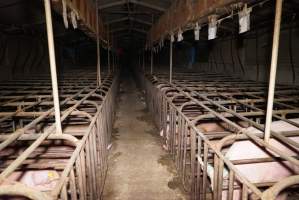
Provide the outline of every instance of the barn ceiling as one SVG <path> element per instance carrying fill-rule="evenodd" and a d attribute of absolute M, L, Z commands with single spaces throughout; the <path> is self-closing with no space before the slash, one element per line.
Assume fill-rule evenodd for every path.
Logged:
<path fill-rule="evenodd" d="M 143 45 L 145 43 L 148 31 L 149 31 L 153 23 L 155 23 L 166 10 L 170 7 L 172 0 L 98 0 L 98 6 L 99 12 L 105 24 L 108 29 L 111 36 L 115 43 L 119 44 L 126 45 L 135 41 L 138 41 L 138 44 Z"/>

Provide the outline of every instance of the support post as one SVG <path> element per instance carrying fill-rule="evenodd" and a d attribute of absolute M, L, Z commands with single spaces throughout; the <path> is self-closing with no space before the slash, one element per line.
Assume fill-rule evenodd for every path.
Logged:
<path fill-rule="evenodd" d="M 173 69 L 173 43 L 170 39 L 170 71 L 169 78 L 169 82 L 172 83 L 172 79 Z"/>
<path fill-rule="evenodd" d="M 143 49 L 143 72 L 145 72 L 145 51 Z"/>
<path fill-rule="evenodd" d="M 109 27 L 108 25 L 107 33 L 108 37 L 107 38 L 108 43 L 107 44 L 107 58 L 108 56 L 107 60 L 108 59 L 107 63 L 108 67 L 108 72 L 111 73 L 110 58 L 110 41 L 109 34 L 110 36 L 109 31 Z"/>
<path fill-rule="evenodd" d="M 96 1 L 96 30 L 97 38 L 96 36 L 97 42 L 97 85 L 100 86 L 101 84 L 101 67 L 100 52 L 100 48 L 99 31 L 99 23 L 98 6 L 98 1 Z"/>
<path fill-rule="evenodd" d="M 265 142 L 269 142 L 270 136 L 273 108 L 274 96 L 275 89 L 276 73 L 277 69 L 278 51 L 279 47 L 280 29 L 281 22 L 282 8 L 283 0 L 276 0 L 275 24 L 274 29 L 273 41 L 272 52 L 271 65 L 270 74 L 269 87 L 268 92 L 267 111 L 266 116 L 265 131 L 264 140 Z"/>
<path fill-rule="evenodd" d="M 58 88 L 57 75 L 56 66 L 55 49 L 53 31 L 51 8 L 50 0 L 44 0 L 44 4 L 46 21 L 47 34 L 48 44 L 49 55 L 50 65 L 51 76 L 52 86 L 53 98 L 55 114 L 55 120 L 57 134 L 58 133 L 62 134 L 61 122 L 60 109 L 59 97 Z"/>
<path fill-rule="evenodd" d="M 153 46 L 152 46 L 151 51 L 151 74 L 153 74 Z M 154 16 L 152 13 L 152 24 L 154 24 Z M 150 44 L 153 45 L 153 41 L 151 41 L 152 44 Z"/>
<path fill-rule="evenodd" d="M 138 66 L 139 64 L 138 69 L 141 67 L 141 54 L 139 52 L 138 59 Z"/>
<path fill-rule="evenodd" d="M 150 71 L 152 75 L 153 73 L 153 49 L 151 49 L 151 71 Z"/>
<path fill-rule="evenodd" d="M 111 54 L 112 60 L 112 72 L 114 72 L 114 52 L 112 50 Z"/>

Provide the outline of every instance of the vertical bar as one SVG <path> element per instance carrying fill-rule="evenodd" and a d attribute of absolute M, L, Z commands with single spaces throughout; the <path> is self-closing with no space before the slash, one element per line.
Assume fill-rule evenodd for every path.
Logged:
<path fill-rule="evenodd" d="M 151 74 L 153 74 L 153 40 L 152 42 L 151 55 Z M 152 25 L 154 21 L 154 15 L 152 15 Z"/>
<path fill-rule="evenodd" d="M 172 79 L 173 67 L 173 43 L 170 39 L 170 76 L 169 74 L 170 78 L 169 76 L 169 82 L 172 83 Z"/>
<path fill-rule="evenodd" d="M 145 51 L 143 49 L 143 73 L 145 70 Z"/>
<path fill-rule="evenodd" d="M 279 47 L 280 29 L 281 22 L 282 6 L 283 0 L 276 0 L 276 7 L 275 22 L 273 39 L 272 54 L 271 63 L 270 76 L 268 93 L 267 110 L 265 128 L 265 134 L 264 138 L 265 142 L 269 142 L 270 136 L 271 126 L 272 120 L 273 106 L 275 87 L 276 73 L 277 69 L 278 51 Z"/>
<path fill-rule="evenodd" d="M 138 69 L 139 69 L 141 65 L 141 54 L 139 52 L 138 59 L 138 66 L 139 64 Z"/>
<path fill-rule="evenodd" d="M 195 159 L 196 155 L 196 134 L 193 129 L 190 128 L 190 137 L 191 157 L 191 188 L 191 197 L 193 197 L 195 199 L 194 197 L 196 197 L 196 183 L 195 179 L 196 175 L 195 168 L 196 163 Z"/>
<path fill-rule="evenodd" d="M 243 183 L 242 188 L 242 200 L 248 200 L 248 190 L 247 186 Z"/>
<path fill-rule="evenodd" d="M 234 188 L 234 171 L 230 169 L 229 173 L 229 177 L 228 192 L 228 200 L 233 200 Z"/>
<path fill-rule="evenodd" d="M 101 66 L 100 53 L 100 49 L 99 32 L 99 16 L 98 11 L 99 13 L 98 6 L 98 1 L 96 1 L 96 31 L 97 37 L 96 35 L 97 43 L 97 85 L 100 86 L 101 84 Z"/>
<path fill-rule="evenodd" d="M 48 44 L 49 56 L 50 64 L 51 78 L 52 84 L 53 98 L 55 113 L 55 121 L 57 133 L 58 133 L 62 134 L 61 121 L 60 113 L 59 96 L 58 92 L 57 73 L 56 68 L 55 49 L 53 31 L 52 19 L 51 10 L 50 0 L 44 0 L 44 4 L 45 10 L 46 21 Z"/>
<path fill-rule="evenodd" d="M 201 167 L 201 163 L 198 161 L 202 159 L 202 142 L 201 137 L 196 135 L 197 139 L 198 137 L 197 148 L 197 156 L 196 154 L 197 159 L 196 162 L 197 160 L 196 166 L 197 164 L 197 170 L 196 174 L 197 178 L 196 197 L 195 199 L 203 199 L 201 194 L 203 194 L 203 178 L 202 180 L 203 171 Z"/>
<path fill-rule="evenodd" d="M 71 199 L 73 200 L 77 200 L 77 198 L 78 200 L 77 195 L 76 180 L 74 170 L 73 168 L 70 172 L 70 189 Z"/>
<path fill-rule="evenodd" d="M 218 198 L 218 188 L 219 184 L 218 180 L 219 164 L 219 159 L 215 153 L 214 155 L 214 175 L 213 179 L 214 177 L 213 184 L 214 189 L 213 192 L 213 200 L 217 200 Z"/>
<path fill-rule="evenodd" d="M 107 35 L 108 35 L 107 39 L 108 43 L 107 45 L 107 49 L 108 63 L 107 62 L 108 66 L 108 72 L 110 73 L 111 72 L 110 65 L 110 40 L 109 35 L 110 37 L 109 30 L 109 26 L 108 24 Z"/>
<path fill-rule="evenodd" d="M 204 200 L 206 199 L 207 189 L 207 173 L 208 157 L 208 146 L 204 141 L 204 150 L 203 155 L 204 153 L 203 158 L 204 156 L 203 172 L 203 192 L 202 190 L 203 196 L 202 195 L 203 199 Z"/>
<path fill-rule="evenodd" d="M 112 72 L 114 72 L 115 68 L 115 54 L 116 53 L 112 52 Z"/>
<path fill-rule="evenodd" d="M 151 49 L 151 74 L 153 74 L 153 49 Z"/>
<path fill-rule="evenodd" d="M 68 199 L 67 190 L 67 185 L 66 184 L 68 183 L 65 183 L 62 188 L 60 196 L 62 200 L 67 200 Z"/>

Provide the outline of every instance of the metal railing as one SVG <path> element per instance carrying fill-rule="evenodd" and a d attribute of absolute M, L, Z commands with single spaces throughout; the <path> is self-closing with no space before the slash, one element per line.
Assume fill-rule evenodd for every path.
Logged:
<path fill-rule="evenodd" d="M 108 147 L 110 142 L 115 110 L 115 99 L 119 84 L 118 75 L 115 76 L 104 74 L 101 85 L 97 86 L 95 71 L 73 71 L 60 77 L 59 82 L 62 134 L 56 133 L 51 85 L 50 78 L 33 78 L 29 80 L 17 80 L 0 83 L 1 92 L 0 103 L 0 161 L 0 197 L 24 197 L 32 199 L 101 199 L 107 170 Z"/>
<path fill-rule="evenodd" d="M 273 120 L 276 124 L 277 130 L 272 129 L 270 142 L 263 142 L 264 130 L 267 84 L 250 81 L 243 81 L 233 78 L 216 74 L 198 73 L 175 73 L 171 84 L 168 80 L 168 75 L 160 73 L 155 76 L 147 75 L 144 80 L 147 104 L 165 140 L 164 146 L 173 157 L 184 187 L 186 191 L 190 192 L 192 199 L 275 199 L 279 196 L 282 198 L 289 194 L 285 191 L 297 188 L 299 181 L 299 162 L 298 158 L 299 128 L 298 89 L 293 87 L 281 85 L 276 86 L 273 114 Z M 259 174 L 262 170 L 267 171 L 267 167 L 270 171 L 268 177 L 263 174 Z M 241 152 L 246 155 L 235 158 Z M 245 152 L 252 150 L 256 152 Z M 273 178 L 270 173 L 275 174 Z M 251 175 L 256 174 L 257 178 Z"/>

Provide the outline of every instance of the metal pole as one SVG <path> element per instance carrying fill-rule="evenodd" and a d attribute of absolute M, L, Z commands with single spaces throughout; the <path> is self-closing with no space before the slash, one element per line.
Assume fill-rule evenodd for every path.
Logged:
<path fill-rule="evenodd" d="M 50 0 L 44 0 L 44 2 L 46 21 L 47 32 L 48 44 L 49 55 L 50 65 L 51 77 L 52 85 L 53 99 L 54 105 L 55 119 L 56 129 L 57 133 L 58 133 L 62 134 L 61 121 L 60 113 L 59 96 L 58 90 L 57 75 L 56 67 L 55 50 L 53 32 L 52 18 L 51 13 L 51 9 Z"/>
<path fill-rule="evenodd" d="M 151 74 L 153 74 L 153 47 L 152 45 L 151 52 Z M 152 13 L 152 25 L 154 22 L 154 16 Z M 151 42 L 153 46 L 153 41 L 151 41 Z"/>
<path fill-rule="evenodd" d="M 145 51 L 143 49 L 143 73 L 145 70 Z"/>
<path fill-rule="evenodd" d="M 265 142 L 269 142 L 270 136 L 271 126 L 272 120 L 273 104 L 275 88 L 275 84 L 277 67 L 278 51 L 279 47 L 280 29 L 281 22 L 282 6 L 283 0 L 276 0 L 276 7 L 275 22 L 273 39 L 272 54 L 271 64 L 270 75 L 269 86 L 268 93 L 267 110 L 265 128 L 265 133 L 264 138 Z"/>
<path fill-rule="evenodd" d="M 170 39 L 170 73 L 169 82 L 172 83 L 172 79 L 173 67 L 173 43 Z"/>
<path fill-rule="evenodd" d="M 101 67 L 100 52 L 100 48 L 99 31 L 99 21 L 98 17 L 99 19 L 98 10 L 98 1 L 96 1 L 96 30 L 97 38 L 96 36 L 97 40 L 97 85 L 100 86 L 101 84 Z"/>
<path fill-rule="evenodd" d="M 112 72 L 114 72 L 115 65 L 114 60 L 114 52 L 112 52 Z"/>
<path fill-rule="evenodd" d="M 139 64 L 138 69 L 140 69 L 142 65 L 142 59 L 141 55 L 142 57 L 142 52 L 140 52 L 139 55 Z"/>
<path fill-rule="evenodd" d="M 153 49 L 151 49 L 151 74 L 153 74 Z"/>
<path fill-rule="evenodd" d="M 108 27 L 107 33 L 108 35 L 108 43 L 107 47 L 108 45 L 107 49 L 108 53 L 107 51 L 108 61 L 108 72 L 111 73 L 110 64 L 110 45 L 109 30 L 109 25 Z"/>
<path fill-rule="evenodd" d="M 112 61 L 112 72 L 116 71 L 115 70 L 115 61 L 114 63 L 115 59 L 114 61 L 115 56 L 115 52 L 113 51 L 111 51 Z M 111 37 L 112 41 L 112 45 L 114 45 L 114 42 L 113 37 Z"/>

